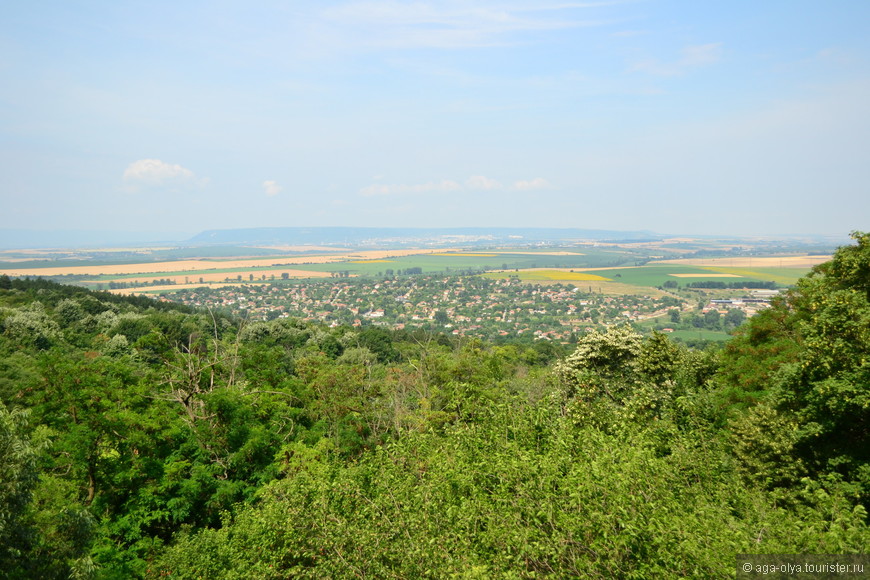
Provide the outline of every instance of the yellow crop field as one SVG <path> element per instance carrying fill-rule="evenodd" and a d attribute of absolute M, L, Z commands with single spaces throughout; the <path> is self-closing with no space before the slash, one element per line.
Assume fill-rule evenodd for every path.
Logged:
<path fill-rule="evenodd" d="M 564 270 L 548 269 L 536 269 L 532 270 L 524 270 L 514 273 L 510 271 L 504 271 L 496 273 L 485 274 L 486 277 L 501 279 L 505 279 L 511 277 L 515 277 L 521 280 L 538 281 L 610 281 L 612 280 L 595 274 L 591 274 L 584 272 L 573 272 Z"/>

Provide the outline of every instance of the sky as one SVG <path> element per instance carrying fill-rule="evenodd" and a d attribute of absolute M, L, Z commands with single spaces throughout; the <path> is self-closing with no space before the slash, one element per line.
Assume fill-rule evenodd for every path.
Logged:
<path fill-rule="evenodd" d="M 591 228 L 720 235 L 844 234 L 870 226 L 870 2 L 781 0 L 473 1 L 115 1 L 7 2 L 0 27 L 0 227 L 46 230 L 106 230 L 195 233 L 207 229 L 296 226 L 459 227 L 470 226 Z"/>

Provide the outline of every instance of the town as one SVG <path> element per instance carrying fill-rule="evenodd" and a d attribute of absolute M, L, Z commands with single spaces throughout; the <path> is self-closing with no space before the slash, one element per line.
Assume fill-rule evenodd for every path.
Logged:
<path fill-rule="evenodd" d="M 776 291 L 767 291 L 763 297 L 709 299 L 703 290 L 691 289 L 668 291 L 649 287 L 649 293 L 617 295 L 603 294 L 581 284 L 563 283 L 542 284 L 523 282 L 516 278 L 492 279 L 481 276 L 441 276 L 417 275 L 380 279 L 366 278 L 275 281 L 270 284 L 193 288 L 165 294 L 162 299 L 193 306 L 225 311 L 252 321 L 291 318 L 323 322 L 332 326 L 380 326 L 396 330 L 417 329 L 494 340 L 502 339 L 548 340 L 571 344 L 578 336 L 600 325 L 606 326 L 628 322 L 646 324 L 651 328 L 667 332 L 679 328 L 703 328 L 722 332 L 735 328 L 749 315 L 766 306 L 769 298 Z"/>

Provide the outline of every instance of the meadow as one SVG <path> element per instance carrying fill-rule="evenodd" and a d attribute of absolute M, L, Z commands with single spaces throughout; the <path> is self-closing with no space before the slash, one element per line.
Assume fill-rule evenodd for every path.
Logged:
<path fill-rule="evenodd" d="M 732 337 L 725 332 L 702 329 L 697 329 L 693 330 L 675 330 L 668 335 L 673 339 L 676 339 L 688 342 L 695 340 L 700 341 L 710 341 L 723 342 L 728 340 Z"/>

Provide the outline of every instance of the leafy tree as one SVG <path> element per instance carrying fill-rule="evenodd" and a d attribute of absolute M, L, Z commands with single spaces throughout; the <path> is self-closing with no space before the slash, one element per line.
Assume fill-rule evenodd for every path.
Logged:
<path fill-rule="evenodd" d="M 376 327 L 369 327 L 360 332 L 358 336 L 358 346 L 365 347 L 375 354 L 380 362 L 393 362 L 399 360 L 400 354 L 394 347 L 391 335 L 387 330 Z"/>
<path fill-rule="evenodd" d="M 37 459 L 37 451 L 26 433 L 28 412 L 18 409 L 10 410 L 0 401 L 0 564 L 6 570 L 11 561 L 19 554 L 23 538 L 19 537 L 22 518 L 38 478 Z"/>
<path fill-rule="evenodd" d="M 48 314 L 42 302 L 33 302 L 29 308 L 16 311 L 4 320 L 5 333 L 12 339 L 22 344 L 31 345 L 42 350 L 46 350 L 60 338 L 60 327 Z"/>
<path fill-rule="evenodd" d="M 724 317 L 724 324 L 729 328 L 735 328 L 741 325 L 746 319 L 746 313 L 742 309 L 734 308 L 730 309 Z"/>
<path fill-rule="evenodd" d="M 657 384 L 661 384 L 674 378 L 676 371 L 684 356 L 680 348 L 672 342 L 662 333 L 654 332 L 651 336 L 645 339 L 638 354 L 637 365 L 637 370 L 642 377 Z"/>
<path fill-rule="evenodd" d="M 870 284 L 866 275 L 870 270 L 870 234 L 855 232 L 852 236 L 856 244 L 838 248 L 830 262 L 815 267 L 784 300 L 777 301 L 769 311 L 750 320 L 735 345 L 726 351 L 724 379 L 731 383 L 760 390 L 766 387 L 768 405 L 776 411 L 781 429 L 792 429 L 795 434 L 770 433 L 766 444 L 755 447 L 778 447 L 782 452 L 805 465 L 815 477 L 835 476 L 853 484 L 864 499 L 870 497 L 870 391 L 866 388 L 870 381 Z M 753 371 L 759 367 L 765 372 L 762 384 Z M 788 440 L 791 450 L 775 442 Z"/>
<path fill-rule="evenodd" d="M 726 577 L 733 573 L 733 554 L 754 549 L 773 553 L 861 551 L 870 537 L 862 511 L 853 512 L 840 494 L 812 484 L 799 492 L 802 505 L 790 511 L 778 507 L 771 493 L 744 486 L 721 445 L 697 445 L 689 438 L 674 437 L 671 453 L 663 454 L 649 432 L 607 434 L 591 427 L 576 427 L 545 400 L 536 405 L 514 406 L 517 401 L 503 400 L 492 405 L 475 423 L 457 423 L 443 432 L 411 432 L 349 463 L 340 460 L 330 439 L 311 445 L 291 444 L 282 449 L 283 478 L 263 487 L 258 503 L 227 516 L 222 527 L 183 536 L 154 563 L 149 576 L 228 578 L 311 578 L 356 576 L 386 578 L 459 577 L 502 578 L 571 577 Z"/>
<path fill-rule="evenodd" d="M 606 332 L 592 331 L 579 339 L 575 351 L 562 363 L 556 366 L 556 372 L 567 378 L 573 373 L 580 370 L 593 372 L 604 375 L 622 375 L 632 372 L 637 358 L 641 350 L 642 336 L 627 326 L 609 327 Z"/>

